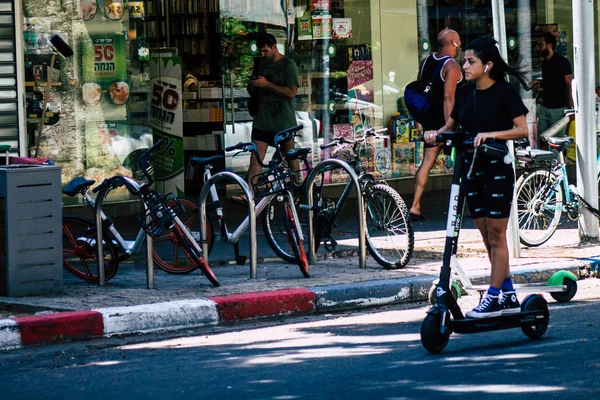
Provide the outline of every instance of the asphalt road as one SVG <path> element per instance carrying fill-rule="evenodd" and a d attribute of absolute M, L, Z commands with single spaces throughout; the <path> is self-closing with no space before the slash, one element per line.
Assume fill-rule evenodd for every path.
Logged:
<path fill-rule="evenodd" d="M 377 309 L 371 312 L 339 315 L 325 315 L 158 334 L 110 339 L 26 349 L 0 353 L 0 391 L 2 399 L 232 399 L 371 399 L 480 398 L 596 399 L 600 385 L 598 374 L 600 350 L 598 346 L 600 303 L 600 279 L 580 280 L 578 295 L 570 303 L 559 303 L 549 300 L 551 323 L 545 336 L 538 340 L 529 339 L 518 329 L 471 335 L 453 335 L 446 349 L 439 355 L 428 354 L 420 344 L 419 328 L 427 307 L 423 304 L 400 308 Z M 464 310 L 476 304 L 477 296 L 464 296 L 460 302 Z"/>

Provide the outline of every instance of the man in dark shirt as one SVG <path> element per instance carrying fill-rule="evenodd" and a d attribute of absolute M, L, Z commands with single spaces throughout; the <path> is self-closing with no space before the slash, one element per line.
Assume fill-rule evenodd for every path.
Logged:
<path fill-rule="evenodd" d="M 573 75 L 570 62 L 564 57 L 555 53 L 556 43 L 556 38 L 554 34 L 547 32 L 538 38 L 537 43 L 537 48 L 540 54 L 544 59 L 542 62 L 542 80 L 541 84 L 543 91 L 543 99 L 542 103 L 538 105 L 537 112 L 538 118 L 538 137 L 546 130 L 555 123 L 564 117 L 564 112 L 566 108 L 573 108 L 573 103 L 571 92 L 571 86 Z M 556 136 L 564 137 L 566 129 L 562 129 Z"/>
<path fill-rule="evenodd" d="M 440 71 L 438 76 L 433 77 L 433 92 L 430 96 L 434 99 L 433 110 L 427 122 L 423 123 L 423 132 L 429 130 L 436 130 L 444 126 L 453 108 L 455 92 L 457 85 L 462 79 L 461 68 L 454 59 L 458 53 L 461 43 L 459 34 L 451 29 L 444 29 L 437 36 L 438 52 L 432 54 L 423 62 L 419 75 L 419 79 L 431 79 L 435 71 Z M 420 202 L 423 193 L 431 170 L 443 146 L 437 145 L 432 145 L 425 143 L 423 158 L 415 176 L 413 202 L 410 209 L 411 220 L 419 221 L 424 219 L 421 209 Z M 441 65 L 441 69 L 436 68 Z"/>

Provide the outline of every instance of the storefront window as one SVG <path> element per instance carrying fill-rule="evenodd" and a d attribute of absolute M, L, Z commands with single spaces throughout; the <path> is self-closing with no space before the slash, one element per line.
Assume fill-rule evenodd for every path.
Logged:
<path fill-rule="evenodd" d="M 38 157 L 50 157 L 62 166 L 64 183 L 79 175 L 98 181 L 115 174 L 135 176 L 135 158 L 159 136 L 167 136 L 171 142 L 158 173 L 167 180 L 177 176 L 179 181 L 172 191 L 197 194 L 200 188 L 199 173 L 188 166 L 190 156 L 224 153 L 224 146 L 250 140 L 251 126 L 246 88 L 257 52 L 255 40 L 256 32 L 269 32 L 277 38 L 279 51 L 295 61 L 300 71 L 300 86 L 295 101 L 298 122 L 305 126 L 297 145 L 313 147 L 313 163 L 329 156 L 317 146 L 335 136 L 355 136 L 363 127 L 390 127 L 388 139 L 371 141 L 362 153 L 366 168 L 378 178 L 413 177 L 423 152 L 416 125 L 401 102 L 405 85 L 417 78 L 420 61 L 436 47 L 437 33 L 447 27 L 459 32 L 463 45 L 484 34 L 493 34 L 493 17 L 489 1 L 451 1 L 343 0 L 152 0 L 144 1 L 86 0 L 62 5 L 34 0 L 23 0 L 29 149 L 35 148 L 47 81 L 51 83 Z M 532 80 L 539 76 L 539 59 L 534 47 L 535 35 L 548 30 L 555 32 L 559 40 L 558 52 L 572 61 L 571 41 L 572 33 L 570 5 L 529 0 L 508 0 L 504 5 L 509 63 L 523 63 Z M 56 58 L 52 76 L 48 76 L 52 50 L 46 42 L 52 34 L 59 34 L 75 51 L 71 59 Z M 247 170 L 248 158 L 228 158 L 216 170 L 231 169 L 242 174 Z M 449 158 L 441 155 L 432 173 L 449 173 L 453 165 Z M 535 95 L 522 94 L 530 109 L 530 125 L 535 126 Z M 127 192 L 114 193 L 115 200 L 128 198 Z M 330 184 L 346 178 L 330 177 Z M 193 86 L 185 78 L 192 75 Z M 463 63 L 461 51 L 457 62 Z"/>

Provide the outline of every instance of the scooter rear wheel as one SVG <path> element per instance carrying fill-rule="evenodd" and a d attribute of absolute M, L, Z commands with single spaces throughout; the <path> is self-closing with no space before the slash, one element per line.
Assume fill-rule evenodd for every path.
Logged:
<path fill-rule="evenodd" d="M 441 313 L 429 313 L 423 321 L 420 332 L 422 345 L 428 351 L 432 353 L 439 353 L 445 348 L 449 340 L 450 332 L 446 333 L 440 333 Z"/>
<path fill-rule="evenodd" d="M 549 323 L 549 314 L 547 302 L 543 297 L 537 294 L 531 294 L 524 299 L 521 305 L 522 311 L 542 311 L 543 318 L 537 318 L 530 324 L 522 325 L 521 328 L 525 335 L 531 338 L 539 338 L 545 334 Z"/>
<path fill-rule="evenodd" d="M 562 292 L 551 292 L 550 294 L 556 301 L 561 302 L 568 302 L 574 297 L 577 292 L 577 282 L 572 279 L 564 277 L 563 281 L 563 285 L 567 287 L 566 291 Z"/>

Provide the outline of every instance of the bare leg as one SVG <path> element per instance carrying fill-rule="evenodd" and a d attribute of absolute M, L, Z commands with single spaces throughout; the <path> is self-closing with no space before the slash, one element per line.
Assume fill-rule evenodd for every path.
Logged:
<path fill-rule="evenodd" d="M 251 190 L 253 189 L 252 181 L 254 177 L 262 172 L 262 167 L 258 162 L 254 153 L 252 153 L 251 156 L 249 170 L 247 176 L 247 182 Z M 264 160 L 268 147 L 268 143 L 257 140 L 254 140 L 259 156 L 264 164 Z"/>
<path fill-rule="evenodd" d="M 497 288 L 501 288 L 503 280 L 510 276 L 509 259 L 509 254 L 506 234 L 507 228 L 508 218 L 497 219 L 489 218 L 477 218 L 474 222 L 481 234 L 489 256 L 491 265 L 491 270 L 490 285 Z"/>
<path fill-rule="evenodd" d="M 294 148 L 295 146 L 295 142 L 293 138 L 281 144 L 280 144 L 282 155 L 285 156 L 286 152 Z M 299 163 L 297 159 L 295 160 L 291 160 L 287 162 L 289 167 L 291 171 L 298 171 L 299 169 Z M 300 176 L 296 176 L 297 180 Z"/>
<path fill-rule="evenodd" d="M 415 177 L 414 196 L 412 205 L 410 211 L 411 214 L 416 215 L 421 215 L 420 202 L 423 193 L 431 170 L 437 158 L 442 147 L 441 146 L 424 148 L 424 154 L 423 159 L 416 173 Z"/>

